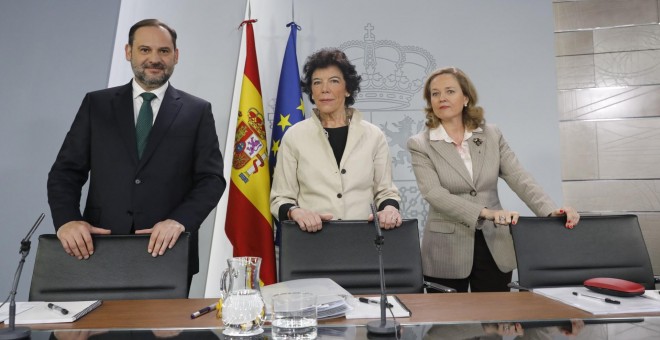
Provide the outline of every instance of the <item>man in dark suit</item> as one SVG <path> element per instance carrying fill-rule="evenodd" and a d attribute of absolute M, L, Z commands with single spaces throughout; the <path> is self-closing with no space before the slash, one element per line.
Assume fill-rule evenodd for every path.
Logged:
<path fill-rule="evenodd" d="M 125 48 L 126 58 L 131 64 L 134 74 L 133 80 L 126 85 L 88 93 L 84 99 L 48 177 L 48 199 L 57 235 L 67 253 L 80 259 L 87 259 L 94 251 L 91 234 L 151 234 L 147 251 L 155 257 L 164 254 L 167 249 L 173 247 L 182 232 L 191 232 L 189 279 L 198 271 L 198 229 L 203 221 L 217 204 L 226 186 L 222 173 L 222 159 L 210 103 L 174 88 L 168 81 L 178 60 L 175 30 L 155 19 L 146 19 L 137 23 L 130 29 L 128 43 Z M 84 213 L 80 212 L 81 189 L 90 176 L 88 195 Z"/>

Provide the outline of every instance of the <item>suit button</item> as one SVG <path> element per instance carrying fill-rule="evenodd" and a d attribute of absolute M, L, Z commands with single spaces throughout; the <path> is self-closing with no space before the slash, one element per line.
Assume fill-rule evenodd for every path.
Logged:
<path fill-rule="evenodd" d="M 340 193 L 338 194 L 337 195 L 338 198 L 342 198 L 342 194 Z"/>
<path fill-rule="evenodd" d="M 473 191 L 470 191 L 470 195 L 474 197 L 475 195 L 476 197 L 477 193 L 475 190 L 471 190 Z"/>
<path fill-rule="evenodd" d="M 135 184 L 139 184 L 137 185 L 141 184 L 141 180 L 139 179 L 135 179 Z"/>
<path fill-rule="evenodd" d="M 341 174 L 345 174 L 346 172 L 345 168 L 344 170 L 343 168 L 341 171 Z"/>
<path fill-rule="evenodd" d="M 129 216 L 133 216 L 133 211 L 129 210 L 128 209 L 127 213 Z"/>

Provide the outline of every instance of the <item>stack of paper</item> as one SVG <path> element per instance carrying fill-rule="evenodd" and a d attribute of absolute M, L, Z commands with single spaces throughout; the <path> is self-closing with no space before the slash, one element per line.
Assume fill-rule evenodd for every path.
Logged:
<path fill-rule="evenodd" d="M 349 308 L 346 302 L 346 298 L 343 296 L 333 295 L 335 296 L 329 295 L 331 296 L 317 296 L 317 319 L 326 319 L 344 316 Z"/>
<path fill-rule="evenodd" d="M 74 322 L 102 304 L 102 300 L 96 300 L 92 301 L 79 301 L 57 302 L 16 302 L 16 311 L 15 324 L 61 323 Z M 8 312 L 9 306 L 7 303 L 0 311 L 0 319 L 4 322 L 8 322 Z M 49 304 L 58 306 L 58 309 L 48 307 Z M 66 313 L 62 313 L 61 309 L 66 309 Z"/>
<path fill-rule="evenodd" d="M 595 315 L 608 315 L 632 313 L 637 313 L 660 312 L 660 300 L 656 299 L 654 295 L 658 295 L 658 291 L 648 290 L 643 296 L 624 297 L 612 296 L 598 293 L 590 290 L 584 287 L 562 287 L 558 288 L 541 288 L 533 289 L 533 292 L 581 309 Z M 609 303 L 604 300 L 606 298 L 620 302 L 618 303 Z M 573 292 L 578 293 L 577 297 Z"/>
<path fill-rule="evenodd" d="M 318 319 L 324 319 L 344 316 L 346 312 L 350 309 L 346 301 L 349 298 L 353 298 L 351 294 L 331 279 L 325 278 L 316 278 L 312 279 L 291 280 L 262 287 L 261 292 L 266 305 L 267 314 L 270 315 L 272 310 L 272 298 L 275 294 L 297 292 L 303 292 L 315 294 L 317 297 L 317 315 Z"/>

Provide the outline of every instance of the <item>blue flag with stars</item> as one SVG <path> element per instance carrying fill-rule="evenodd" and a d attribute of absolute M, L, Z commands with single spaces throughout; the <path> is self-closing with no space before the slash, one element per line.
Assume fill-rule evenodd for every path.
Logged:
<path fill-rule="evenodd" d="M 272 128 L 270 153 L 269 158 L 270 174 L 274 174 L 276 163 L 277 154 L 282 138 L 287 130 L 296 123 L 304 120 L 304 109 L 300 84 L 300 78 L 296 50 L 296 41 L 297 31 L 301 29 L 294 21 L 286 25 L 291 28 L 285 51 L 279 82 Z M 280 246 L 281 233 L 281 229 L 277 219 L 274 219 L 276 228 L 275 244 Z"/>
<path fill-rule="evenodd" d="M 271 139 L 271 145 L 269 159 L 270 170 L 273 175 L 276 164 L 276 159 L 281 140 L 288 128 L 294 124 L 304 119 L 304 110 L 300 82 L 300 78 L 296 50 L 296 41 L 297 31 L 301 29 L 294 21 L 286 25 L 291 28 L 291 30 L 286 47 L 280 76 L 275 108 Z"/>

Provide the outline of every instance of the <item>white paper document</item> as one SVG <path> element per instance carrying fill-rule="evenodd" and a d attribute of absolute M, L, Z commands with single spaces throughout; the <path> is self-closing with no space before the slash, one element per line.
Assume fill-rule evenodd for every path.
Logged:
<path fill-rule="evenodd" d="M 317 319 L 327 319 L 344 316 L 350 308 L 347 304 L 344 296 L 339 296 L 336 295 L 332 296 L 325 296 L 317 297 Z"/>
<path fill-rule="evenodd" d="M 15 324 L 29 324 L 52 323 L 61 323 L 74 322 L 102 304 L 102 300 L 96 300 L 92 301 L 78 301 L 56 302 L 16 302 L 16 311 Z M 0 311 L 0 317 L 4 322 L 8 322 L 8 305 L 4 305 Z M 49 308 L 49 304 L 54 304 L 60 308 Z M 62 310 L 66 310 L 66 315 Z"/>
<path fill-rule="evenodd" d="M 380 303 L 367 303 L 359 301 L 358 298 L 354 298 L 354 300 L 350 305 L 354 308 L 346 313 L 346 319 L 353 319 L 380 318 L 381 314 Z M 390 318 L 393 316 L 399 318 L 411 317 L 411 312 L 396 296 L 388 295 L 387 302 L 393 306 L 386 309 L 386 318 Z M 372 301 L 380 301 L 380 296 L 370 296 L 365 298 Z"/>
<path fill-rule="evenodd" d="M 17 315 L 26 311 L 33 307 L 37 306 L 38 302 L 17 302 L 16 305 L 16 315 Z M 0 322 L 7 322 L 8 324 L 9 314 L 9 302 L 0 308 Z"/>
<path fill-rule="evenodd" d="M 281 293 L 300 292 L 311 293 L 317 295 L 317 315 L 318 319 L 324 319 L 344 316 L 349 307 L 345 299 L 352 298 L 351 294 L 331 279 L 327 278 L 316 278 L 312 279 L 303 279 L 286 281 L 262 287 L 261 290 L 262 296 L 266 305 L 267 314 L 270 315 L 272 310 L 272 299 L 273 295 Z"/>
<path fill-rule="evenodd" d="M 647 290 L 644 295 L 629 297 L 621 297 L 602 294 L 593 291 L 581 286 L 575 287 L 545 288 L 533 289 L 533 292 L 553 299 L 596 315 L 609 315 L 633 313 L 637 313 L 660 312 L 660 300 L 655 297 L 656 294 L 660 297 L 657 290 Z M 612 300 L 617 301 L 620 303 L 605 302 L 606 298 Z M 577 297 L 574 293 L 574 292 L 578 293 Z"/>

